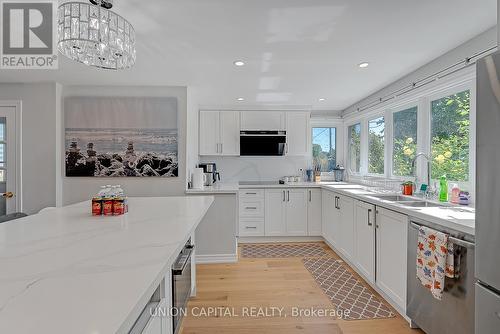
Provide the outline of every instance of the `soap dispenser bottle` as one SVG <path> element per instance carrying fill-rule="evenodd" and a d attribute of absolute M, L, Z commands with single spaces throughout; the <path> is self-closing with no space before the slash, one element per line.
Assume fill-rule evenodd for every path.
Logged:
<path fill-rule="evenodd" d="M 442 202 L 447 202 L 448 200 L 448 184 L 447 180 L 446 175 L 444 175 L 440 177 L 440 182 L 439 201 Z"/>

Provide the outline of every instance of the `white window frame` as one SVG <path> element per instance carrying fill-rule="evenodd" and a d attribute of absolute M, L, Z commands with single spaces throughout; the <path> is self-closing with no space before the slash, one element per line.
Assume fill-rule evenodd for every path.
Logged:
<path fill-rule="evenodd" d="M 363 158 L 364 154 L 362 153 L 367 149 L 363 147 L 366 145 L 362 144 L 366 141 L 363 139 L 367 137 L 364 128 L 364 120 L 358 120 L 348 123 L 344 126 L 345 150 L 345 157 L 344 159 L 346 163 L 346 169 L 350 175 L 355 176 L 362 176 L 364 173 L 363 162 Z M 361 131 L 360 136 L 360 170 L 359 172 L 351 170 L 350 157 L 350 148 L 349 127 L 355 125 L 360 124 Z"/>
<path fill-rule="evenodd" d="M 392 179 L 404 181 L 408 181 L 409 180 L 414 181 L 417 175 L 419 175 L 419 158 L 417 161 L 417 165 L 415 169 L 415 176 L 404 176 L 396 175 L 393 173 L 394 139 L 394 125 L 393 121 L 394 119 L 393 115 L 398 112 L 404 111 L 416 107 L 417 109 L 417 144 L 416 153 L 423 152 L 422 143 L 423 138 L 419 132 L 420 127 L 420 115 L 422 112 L 422 99 L 418 99 L 410 102 L 406 102 L 403 104 L 396 105 L 391 108 L 387 110 L 386 129 L 389 122 L 390 122 L 390 135 L 387 139 L 388 149 L 389 155 L 386 161 L 388 165 L 388 169 L 386 174 Z"/>
<path fill-rule="evenodd" d="M 331 119 L 311 118 L 310 123 L 311 147 L 312 148 L 312 128 L 335 128 L 336 130 L 335 140 L 336 140 L 335 146 L 336 148 L 336 164 L 339 164 L 345 166 L 344 159 L 344 143 L 343 139 L 344 125 L 343 120 L 339 118 L 337 119 Z M 332 173 L 328 172 L 321 172 L 321 176 L 327 177 L 331 176 L 333 177 Z M 310 158 L 311 162 L 313 162 L 312 149 Z"/>
<path fill-rule="evenodd" d="M 457 183 L 460 189 L 468 190 L 474 199 L 475 191 L 475 152 L 476 122 L 476 93 L 475 82 L 468 82 L 444 88 L 428 96 L 427 101 L 427 110 L 428 114 L 426 139 L 427 149 L 427 153 L 431 159 L 431 144 L 432 140 L 431 135 L 431 105 L 433 101 L 458 93 L 468 90 L 470 91 L 470 111 L 469 118 L 470 122 L 469 143 L 469 180 L 466 182 L 462 181 L 448 180 L 449 186 L 451 188 L 452 183 Z M 440 181 L 436 179 L 431 179 L 432 184 Z"/>
<path fill-rule="evenodd" d="M 387 154 L 387 142 L 388 140 L 386 123 L 387 121 L 386 113 L 378 113 L 366 118 L 366 164 L 365 162 L 366 170 L 366 175 L 376 177 L 385 177 L 387 174 L 387 167 L 388 163 Z M 382 117 L 383 117 L 384 121 L 384 173 L 380 174 L 381 173 L 370 173 L 369 170 L 369 122 L 376 119 Z"/>
<path fill-rule="evenodd" d="M 402 97 L 396 96 L 386 103 L 378 107 L 362 113 L 355 113 L 347 115 L 344 119 L 344 159 L 348 173 L 356 178 L 373 175 L 368 173 L 368 121 L 384 115 L 385 123 L 385 175 L 374 175 L 378 177 L 384 176 L 389 179 L 400 180 L 415 180 L 426 183 L 427 173 L 427 160 L 419 158 L 416 165 L 416 176 L 410 177 L 393 176 L 392 171 L 393 137 L 393 113 L 417 106 L 417 153 L 423 152 L 430 157 L 431 149 L 430 127 L 431 101 L 466 90 L 470 90 L 470 129 L 469 176 L 468 183 L 458 182 L 459 186 L 470 192 L 473 204 L 475 196 L 475 161 L 476 107 L 476 74 L 475 67 L 470 67 L 416 89 L 411 93 Z M 349 163 L 349 136 L 348 127 L 358 123 L 361 123 L 361 149 L 360 172 L 352 172 Z"/>

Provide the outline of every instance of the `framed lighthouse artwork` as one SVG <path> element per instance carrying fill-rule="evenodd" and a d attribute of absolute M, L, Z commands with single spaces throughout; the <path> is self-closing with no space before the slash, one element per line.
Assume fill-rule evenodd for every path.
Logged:
<path fill-rule="evenodd" d="M 177 98 L 173 97 L 67 97 L 64 104 L 65 130 L 65 164 L 66 176 L 71 177 L 178 177 L 178 111 Z"/>

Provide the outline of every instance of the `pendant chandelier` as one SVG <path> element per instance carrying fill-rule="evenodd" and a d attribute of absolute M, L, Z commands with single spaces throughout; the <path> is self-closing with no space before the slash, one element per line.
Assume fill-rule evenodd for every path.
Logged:
<path fill-rule="evenodd" d="M 83 64 L 105 69 L 124 69 L 132 67 L 136 61 L 135 38 L 135 31 L 133 27 L 126 19 L 110 10 L 113 5 L 113 0 L 90 0 L 89 3 L 73 1 L 62 1 L 58 9 L 58 50 L 67 57 Z"/>

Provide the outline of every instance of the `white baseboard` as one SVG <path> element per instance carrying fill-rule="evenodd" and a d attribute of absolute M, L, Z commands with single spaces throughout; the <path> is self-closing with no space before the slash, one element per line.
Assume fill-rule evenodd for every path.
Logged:
<path fill-rule="evenodd" d="M 238 261 L 238 255 L 236 254 L 221 254 L 201 255 L 197 254 L 196 257 L 196 264 L 205 264 L 226 263 L 234 263 Z"/>
<path fill-rule="evenodd" d="M 304 242 L 321 241 L 325 240 L 320 236 L 299 236 L 293 237 L 295 236 L 273 237 L 267 237 L 238 237 L 237 240 L 238 243 L 265 243 L 288 242 Z"/>

